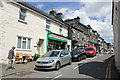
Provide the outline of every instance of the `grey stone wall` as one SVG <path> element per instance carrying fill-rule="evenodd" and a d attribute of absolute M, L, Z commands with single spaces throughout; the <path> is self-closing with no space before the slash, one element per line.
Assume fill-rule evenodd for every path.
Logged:
<path fill-rule="evenodd" d="M 114 4 L 113 11 L 113 24 L 114 38 L 114 43 L 113 46 L 114 44 L 114 48 L 115 60 L 116 66 L 120 73 L 120 2 L 116 3 L 115 1 L 114 3 L 113 6 Z"/>

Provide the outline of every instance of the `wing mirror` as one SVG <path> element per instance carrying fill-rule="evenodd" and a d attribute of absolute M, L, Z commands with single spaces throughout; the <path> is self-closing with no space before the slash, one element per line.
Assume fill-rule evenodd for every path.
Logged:
<path fill-rule="evenodd" d="M 63 53 L 62 55 L 61 53 L 60 57 L 64 57 Z"/>

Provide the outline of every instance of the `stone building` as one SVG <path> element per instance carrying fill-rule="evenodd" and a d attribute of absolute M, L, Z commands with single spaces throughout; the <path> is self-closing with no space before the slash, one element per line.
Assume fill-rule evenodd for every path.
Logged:
<path fill-rule="evenodd" d="M 114 41 L 113 45 L 114 47 L 115 61 L 116 66 L 120 73 L 120 1 L 116 2 L 113 2 L 113 3 L 112 7 L 113 5 L 112 12 L 112 21 L 114 36 Z M 112 0 L 114 1 L 116 0 Z"/>
<path fill-rule="evenodd" d="M 65 20 L 65 22 L 73 26 L 71 28 L 70 30 L 69 28 L 70 34 L 67 35 L 71 38 L 72 42 L 72 48 L 74 48 L 80 46 L 88 46 L 88 37 L 89 39 L 88 31 L 88 27 L 85 25 L 81 23 L 80 24 L 80 19 L 81 18 L 77 17 L 73 19 L 69 19 Z M 72 34 L 72 35 L 71 36 L 71 34 Z"/>

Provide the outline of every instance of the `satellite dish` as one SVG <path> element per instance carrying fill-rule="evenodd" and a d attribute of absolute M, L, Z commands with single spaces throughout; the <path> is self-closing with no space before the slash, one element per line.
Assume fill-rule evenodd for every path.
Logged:
<path fill-rule="evenodd" d="M 3 4 L 0 0 L 0 7 L 3 7 Z"/>

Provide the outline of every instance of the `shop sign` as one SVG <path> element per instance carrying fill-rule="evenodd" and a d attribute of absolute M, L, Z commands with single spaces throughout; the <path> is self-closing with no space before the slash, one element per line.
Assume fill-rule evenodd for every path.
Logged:
<path fill-rule="evenodd" d="M 52 37 L 63 40 L 68 40 L 66 38 L 62 37 L 52 34 L 50 34 L 49 37 Z"/>

